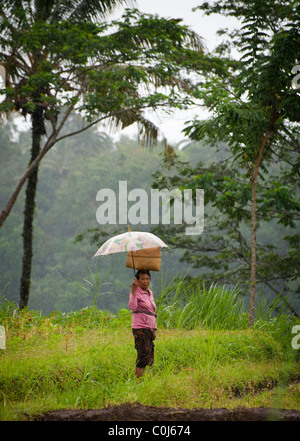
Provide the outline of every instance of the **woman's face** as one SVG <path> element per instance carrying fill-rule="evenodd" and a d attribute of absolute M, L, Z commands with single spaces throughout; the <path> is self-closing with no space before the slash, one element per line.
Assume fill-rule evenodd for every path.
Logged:
<path fill-rule="evenodd" d="M 148 274 L 141 274 L 139 280 L 138 278 L 138 283 L 141 288 L 141 289 L 146 290 L 149 286 L 150 282 L 150 278 Z"/>

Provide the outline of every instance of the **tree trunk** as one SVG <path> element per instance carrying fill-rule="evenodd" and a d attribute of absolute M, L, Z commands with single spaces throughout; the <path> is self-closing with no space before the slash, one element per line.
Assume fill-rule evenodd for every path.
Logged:
<path fill-rule="evenodd" d="M 28 304 L 31 281 L 31 272 L 33 253 L 33 225 L 35 206 L 35 200 L 38 178 L 38 165 L 30 175 L 27 182 L 24 213 L 23 235 L 23 261 L 20 288 L 20 309 L 25 308 Z M 30 165 L 40 153 L 41 136 L 45 133 L 43 118 L 43 110 L 41 106 L 37 104 L 32 114 L 32 144 Z"/>
<path fill-rule="evenodd" d="M 251 269 L 250 292 L 249 317 L 249 327 L 252 328 L 254 324 L 255 314 L 255 299 L 256 277 L 256 233 L 257 223 L 256 219 L 257 203 L 257 191 L 258 175 L 260 167 L 262 160 L 263 154 L 266 144 L 271 137 L 273 133 L 271 130 L 268 130 L 262 140 L 257 158 L 253 172 L 252 179 L 252 192 L 251 215 Z M 274 118 L 272 118 L 272 123 L 274 126 Z"/>

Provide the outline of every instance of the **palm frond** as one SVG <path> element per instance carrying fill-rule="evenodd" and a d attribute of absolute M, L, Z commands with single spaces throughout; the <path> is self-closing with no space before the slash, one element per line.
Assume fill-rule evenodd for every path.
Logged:
<path fill-rule="evenodd" d="M 6 14 L 18 24 L 28 22 L 32 23 L 40 20 L 48 22 L 58 22 L 62 20 L 81 21 L 86 19 L 91 20 L 105 18 L 110 14 L 119 6 L 127 5 L 130 6 L 135 4 L 135 0 L 26 0 L 2 0 L 0 7 L 0 15 Z"/>
<path fill-rule="evenodd" d="M 174 161 L 177 156 L 174 149 L 168 142 L 164 135 L 160 130 L 153 122 L 146 118 L 144 116 L 141 110 L 137 109 L 125 109 L 122 111 L 115 115 L 111 116 L 110 120 L 110 124 L 111 128 L 119 129 L 119 128 L 123 129 L 135 123 L 137 124 L 138 128 L 138 137 L 141 144 L 147 146 L 152 147 L 157 145 L 159 137 L 161 138 L 161 142 L 164 148 L 163 157 L 164 163 L 166 167 L 170 166 Z"/>
<path fill-rule="evenodd" d="M 65 3 L 69 3 L 74 4 L 74 8 L 68 18 L 73 21 L 81 20 L 84 18 L 92 20 L 94 19 L 105 18 L 115 9 L 119 6 L 126 5 L 131 5 L 136 2 L 133 0 L 79 0 L 75 1 L 69 0 L 71 1 Z"/>
<path fill-rule="evenodd" d="M 123 108 L 123 109 L 111 115 L 108 121 L 108 125 L 112 131 L 116 131 L 120 129 L 124 129 L 130 126 L 136 122 L 138 126 L 138 133 L 141 140 L 143 144 L 150 146 L 157 144 L 159 130 L 157 126 L 149 120 L 144 117 L 140 109 L 127 108 Z"/>

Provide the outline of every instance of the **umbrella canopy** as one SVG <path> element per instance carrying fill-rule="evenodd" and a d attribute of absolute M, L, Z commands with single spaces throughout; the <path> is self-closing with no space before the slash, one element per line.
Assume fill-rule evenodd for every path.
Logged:
<path fill-rule="evenodd" d="M 97 251 L 94 256 L 105 255 L 122 252 L 136 251 L 138 250 L 156 247 L 169 247 L 163 241 L 152 233 L 135 231 L 133 232 L 130 231 L 113 237 L 105 242 Z"/>

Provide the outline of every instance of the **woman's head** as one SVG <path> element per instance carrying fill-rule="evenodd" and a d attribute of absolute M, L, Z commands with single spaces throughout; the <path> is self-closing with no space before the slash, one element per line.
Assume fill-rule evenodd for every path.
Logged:
<path fill-rule="evenodd" d="M 151 278 L 151 275 L 149 271 L 147 270 L 138 270 L 135 276 L 137 279 L 140 287 L 144 290 L 146 290 L 149 286 Z"/>
<path fill-rule="evenodd" d="M 149 277 L 149 279 L 151 279 L 151 275 L 149 270 L 138 270 L 135 276 L 138 280 L 139 280 L 142 275 L 148 275 Z"/>

